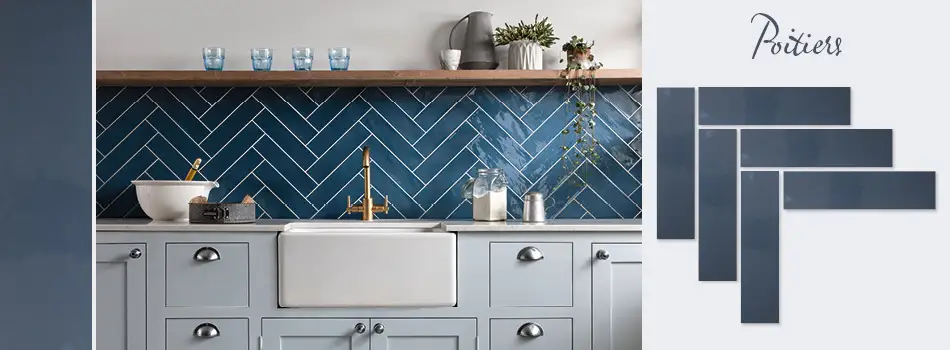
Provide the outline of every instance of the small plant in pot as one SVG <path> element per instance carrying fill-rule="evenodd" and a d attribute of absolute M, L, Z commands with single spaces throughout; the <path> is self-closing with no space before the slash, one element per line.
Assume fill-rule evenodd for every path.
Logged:
<path fill-rule="evenodd" d="M 537 14 L 534 23 L 528 25 L 522 21 L 514 27 L 506 23 L 504 27 L 497 27 L 493 36 L 496 46 L 509 45 L 508 69 L 521 70 L 538 70 L 543 69 L 543 48 L 550 48 L 559 38 L 554 36 L 553 25 L 545 18 L 539 21 Z"/>

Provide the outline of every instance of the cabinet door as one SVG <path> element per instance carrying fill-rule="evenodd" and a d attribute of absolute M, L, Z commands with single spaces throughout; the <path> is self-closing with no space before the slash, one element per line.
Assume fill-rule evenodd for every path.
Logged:
<path fill-rule="evenodd" d="M 146 346 L 146 253 L 144 244 L 97 244 L 96 255 L 96 345 L 97 349 L 122 350 L 144 350 Z"/>
<path fill-rule="evenodd" d="M 262 324 L 262 350 L 369 350 L 371 327 L 368 319 L 263 319 Z"/>
<path fill-rule="evenodd" d="M 642 348 L 642 260 L 640 244 L 592 244 L 592 350 L 638 350 Z"/>
<path fill-rule="evenodd" d="M 476 319 L 372 319 L 373 325 L 370 329 L 372 350 L 476 350 Z"/>

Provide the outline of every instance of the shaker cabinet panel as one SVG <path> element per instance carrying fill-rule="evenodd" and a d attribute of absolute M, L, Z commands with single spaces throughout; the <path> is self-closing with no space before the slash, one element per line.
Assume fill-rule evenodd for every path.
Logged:
<path fill-rule="evenodd" d="M 142 244 L 97 244 L 96 249 L 96 340 L 98 349 L 121 350 L 146 350 L 146 246 Z"/>
<path fill-rule="evenodd" d="M 165 350 L 249 350 L 250 346 L 249 337 L 249 324 L 247 319 L 233 318 L 226 319 L 167 319 L 165 333 L 166 343 Z"/>
<path fill-rule="evenodd" d="M 369 350 L 370 344 L 370 319 L 312 318 L 314 319 L 263 319 L 262 324 L 262 348 L 268 350 Z"/>
<path fill-rule="evenodd" d="M 490 350 L 573 350 L 573 320 L 569 318 L 549 319 L 490 319 Z"/>
<path fill-rule="evenodd" d="M 371 319 L 372 326 L 367 333 L 371 332 L 371 350 L 476 350 L 476 337 L 477 327 L 475 319 Z"/>
<path fill-rule="evenodd" d="M 638 350 L 642 348 L 642 257 L 640 244 L 592 244 L 592 350 Z"/>
<path fill-rule="evenodd" d="M 573 244 L 569 242 L 545 242 L 529 243 L 507 242 L 491 242 L 490 249 L 490 307 L 569 307 L 573 305 Z"/>
<path fill-rule="evenodd" d="M 247 243 L 167 243 L 166 248 L 165 266 L 166 284 L 166 307 L 247 307 L 249 303 L 249 248 Z"/>

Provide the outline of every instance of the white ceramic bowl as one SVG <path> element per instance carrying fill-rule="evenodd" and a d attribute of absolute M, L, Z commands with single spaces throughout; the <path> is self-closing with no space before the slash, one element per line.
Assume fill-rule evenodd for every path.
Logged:
<path fill-rule="evenodd" d="M 211 189 L 219 187 L 218 183 L 211 181 L 188 181 L 166 180 L 137 180 L 132 182 L 135 187 L 138 201 L 145 214 L 155 221 L 187 222 L 189 218 L 189 201 L 196 196 L 203 196 L 208 197 Z"/>

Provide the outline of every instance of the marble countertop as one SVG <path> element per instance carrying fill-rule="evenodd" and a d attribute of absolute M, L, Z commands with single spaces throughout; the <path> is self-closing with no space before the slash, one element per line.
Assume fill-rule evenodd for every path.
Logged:
<path fill-rule="evenodd" d="M 544 223 L 524 223 L 520 221 L 496 222 L 414 220 L 377 220 L 370 222 L 355 220 L 323 220 L 263 219 L 251 224 L 201 224 L 153 222 L 147 219 L 96 219 L 96 230 L 104 232 L 115 231 L 124 232 L 279 232 L 296 229 L 323 228 L 357 229 L 362 228 L 425 228 L 438 229 L 453 232 L 638 232 L 643 230 L 640 219 L 564 219 L 550 220 Z"/>

